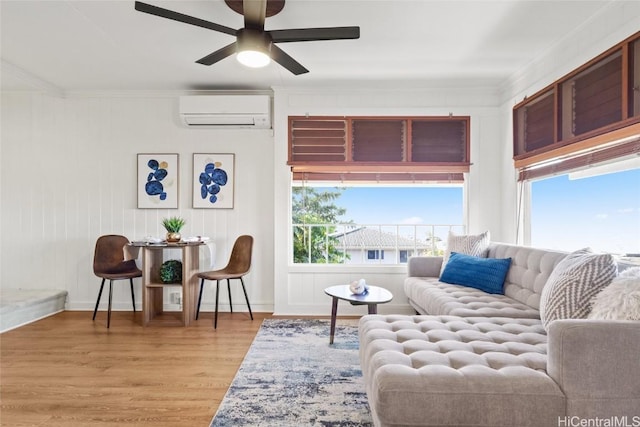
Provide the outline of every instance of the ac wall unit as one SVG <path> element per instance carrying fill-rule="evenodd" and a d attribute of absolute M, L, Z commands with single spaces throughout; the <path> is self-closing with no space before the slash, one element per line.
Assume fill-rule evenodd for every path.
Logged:
<path fill-rule="evenodd" d="M 190 127 L 240 128 L 271 129 L 271 116 L 270 111 L 271 101 L 269 95 L 202 95 L 200 96 L 184 96 L 179 98 L 179 113 L 181 121 L 186 125 Z"/>

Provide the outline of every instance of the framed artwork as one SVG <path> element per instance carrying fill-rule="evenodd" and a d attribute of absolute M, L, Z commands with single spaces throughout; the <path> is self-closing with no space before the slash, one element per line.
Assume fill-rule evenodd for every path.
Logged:
<path fill-rule="evenodd" d="M 137 161 L 137 188 L 138 208 L 142 209 L 147 208 L 159 208 L 178 209 L 179 169 L 179 154 L 144 154 L 138 154 Z"/>
<path fill-rule="evenodd" d="M 208 208 L 231 209 L 234 207 L 234 190 L 235 154 L 208 154 L 194 153 L 193 158 L 193 208 Z"/>

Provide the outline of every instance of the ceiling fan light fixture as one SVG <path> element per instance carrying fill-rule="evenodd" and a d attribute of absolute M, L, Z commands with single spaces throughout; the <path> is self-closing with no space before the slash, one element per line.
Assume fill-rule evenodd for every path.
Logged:
<path fill-rule="evenodd" d="M 270 51 L 272 41 L 268 35 L 262 32 L 248 29 L 243 29 L 238 32 L 237 43 L 237 60 L 242 64 L 248 67 L 255 68 L 259 68 L 267 66 L 271 62 Z"/>
<path fill-rule="evenodd" d="M 237 60 L 242 64 L 248 67 L 255 68 L 261 68 L 266 66 L 270 63 L 271 59 L 267 54 L 261 51 L 253 50 L 245 50 L 237 52 Z"/>

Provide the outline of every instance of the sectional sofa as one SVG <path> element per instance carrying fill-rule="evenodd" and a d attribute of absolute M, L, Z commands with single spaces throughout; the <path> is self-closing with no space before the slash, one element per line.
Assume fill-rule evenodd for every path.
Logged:
<path fill-rule="evenodd" d="M 627 320 L 557 319 L 546 323 L 540 318 L 541 299 L 550 297 L 542 292 L 550 278 L 555 282 L 560 273 L 555 268 L 568 262 L 568 253 L 491 242 L 481 257 L 510 260 L 501 292 L 492 293 L 472 287 L 442 282 L 443 257 L 414 257 L 409 260 L 405 291 L 410 303 L 418 313 L 414 316 L 398 315 L 367 315 L 360 320 L 359 331 L 361 364 L 374 424 L 379 427 L 420 426 L 544 426 L 609 425 L 640 426 L 640 322 Z M 590 270 L 578 280 L 590 281 L 595 273 Z"/>

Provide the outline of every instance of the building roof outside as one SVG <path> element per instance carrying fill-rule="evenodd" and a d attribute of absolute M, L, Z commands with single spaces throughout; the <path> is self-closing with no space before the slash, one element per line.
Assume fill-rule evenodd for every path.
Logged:
<path fill-rule="evenodd" d="M 373 228 L 362 227 L 344 232 L 332 233 L 331 237 L 337 238 L 339 242 L 337 246 L 347 249 L 396 249 L 413 249 L 414 247 L 420 249 L 427 248 L 431 248 L 432 244 L 431 240 L 424 241 L 403 236 Z M 440 238 L 434 237 L 437 247 Z"/>

